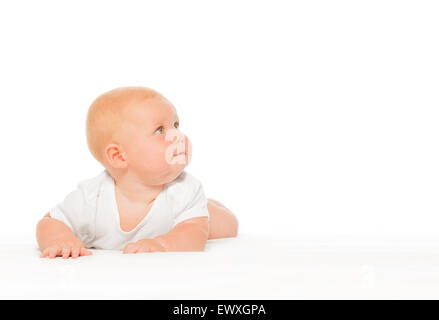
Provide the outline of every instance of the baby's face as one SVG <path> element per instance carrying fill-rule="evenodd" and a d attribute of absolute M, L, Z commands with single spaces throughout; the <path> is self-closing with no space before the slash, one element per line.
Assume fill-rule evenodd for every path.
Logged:
<path fill-rule="evenodd" d="M 158 185 L 171 182 L 181 173 L 190 161 L 191 157 L 191 145 L 188 139 L 179 129 L 179 119 L 175 108 L 170 102 L 163 98 L 153 98 L 145 101 L 141 101 L 133 102 L 131 106 L 127 108 L 126 113 L 127 121 L 123 125 L 119 132 L 127 163 L 127 169 L 132 171 L 148 185 Z"/>

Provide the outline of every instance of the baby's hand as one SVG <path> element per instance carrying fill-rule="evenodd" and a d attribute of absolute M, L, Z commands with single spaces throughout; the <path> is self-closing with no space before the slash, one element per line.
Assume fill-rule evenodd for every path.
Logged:
<path fill-rule="evenodd" d="M 153 239 L 143 239 L 133 243 L 128 243 L 125 248 L 124 247 L 123 253 L 132 253 L 151 252 L 159 252 L 166 251 L 164 247 L 157 240 Z"/>
<path fill-rule="evenodd" d="M 58 256 L 62 256 L 66 260 L 70 255 L 72 258 L 76 258 L 79 256 L 87 256 L 92 254 L 92 252 L 87 250 L 79 239 L 59 239 L 51 245 L 44 249 L 40 256 L 40 258 L 48 257 L 52 259 Z"/>

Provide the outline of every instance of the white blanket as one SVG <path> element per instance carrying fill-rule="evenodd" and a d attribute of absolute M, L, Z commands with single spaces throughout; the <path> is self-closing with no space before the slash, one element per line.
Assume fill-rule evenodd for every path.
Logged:
<path fill-rule="evenodd" d="M 205 252 L 155 253 L 133 254 L 125 255 L 118 251 L 92 250 L 94 255 L 72 259 L 43 259 L 39 258 L 40 252 L 35 242 L 16 244 L 0 240 L 0 299 L 328 299 L 435 298 L 439 298 L 439 254 L 437 241 L 362 241 L 323 239 L 305 239 L 248 235 L 240 235 L 236 238 L 209 240 Z"/>

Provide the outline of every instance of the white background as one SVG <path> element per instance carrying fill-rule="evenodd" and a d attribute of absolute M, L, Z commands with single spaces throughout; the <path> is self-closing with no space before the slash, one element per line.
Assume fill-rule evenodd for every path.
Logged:
<path fill-rule="evenodd" d="M 187 170 L 202 181 L 207 196 L 221 201 L 239 216 L 240 232 L 256 234 L 291 234 L 295 236 L 435 236 L 439 227 L 439 5 L 433 1 L 107 1 L 0 1 L 1 173 L 1 236 L 12 241 L 34 238 L 36 222 L 74 188 L 80 180 L 96 176 L 103 168 L 88 152 L 85 136 L 85 120 L 88 107 L 99 94 L 119 86 L 140 85 L 154 88 L 166 96 L 177 108 L 182 129 L 193 142 L 193 160 Z"/>

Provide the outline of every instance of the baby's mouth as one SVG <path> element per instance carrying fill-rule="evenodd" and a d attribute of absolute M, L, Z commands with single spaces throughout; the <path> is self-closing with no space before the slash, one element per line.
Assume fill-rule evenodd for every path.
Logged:
<path fill-rule="evenodd" d="M 183 152 L 181 152 L 174 155 L 174 157 L 176 157 L 180 155 L 184 155 L 187 153 Z"/>

